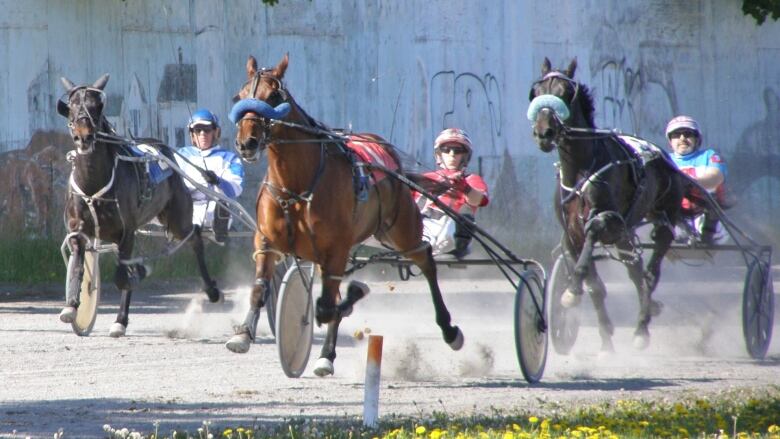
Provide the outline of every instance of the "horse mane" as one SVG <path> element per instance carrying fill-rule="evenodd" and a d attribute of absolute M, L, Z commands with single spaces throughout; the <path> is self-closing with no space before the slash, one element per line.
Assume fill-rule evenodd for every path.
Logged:
<path fill-rule="evenodd" d="M 588 86 L 578 81 L 579 92 L 578 90 L 578 98 L 583 114 L 583 116 L 586 120 L 589 126 L 595 128 L 594 118 L 595 112 L 595 107 L 592 94 Z"/>

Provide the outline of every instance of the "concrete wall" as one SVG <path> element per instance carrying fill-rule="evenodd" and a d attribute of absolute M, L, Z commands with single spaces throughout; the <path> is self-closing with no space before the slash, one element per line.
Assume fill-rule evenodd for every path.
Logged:
<path fill-rule="evenodd" d="M 560 68 L 576 57 L 579 64 L 576 77 L 591 87 L 596 99 L 598 125 L 637 134 L 662 144 L 664 123 L 675 114 L 688 113 L 701 120 L 706 142 L 719 148 L 731 163 L 730 178 L 747 211 L 766 226 L 780 211 L 780 23 L 771 21 L 758 28 L 734 0 L 551 0 L 540 1 L 392 0 L 284 0 L 270 9 L 257 0 L 130 0 L 0 1 L 0 152 L 25 148 L 34 133 L 46 130 L 65 131 L 65 121 L 55 113 L 55 101 L 63 94 L 58 78 L 64 75 L 76 83 L 92 82 L 104 72 L 110 73 L 108 112 L 120 132 L 158 136 L 177 146 L 186 140 L 184 125 L 190 112 L 204 105 L 225 116 L 224 143 L 232 144 L 234 130 L 226 119 L 232 97 L 245 80 L 246 56 L 253 54 L 261 65 L 274 66 L 286 52 L 291 54 L 286 86 L 308 113 L 331 126 L 380 133 L 426 164 L 432 163 L 431 142 L 439 130 L 450 125 L 465 127 L 479 147 L 472 168 L 481 161 L 483 174 L 494 184 L 510 157 L 513 171 L 507 178 L 520 186 L 512 196 L 500 196 L 493 208 L 507 208 L 522 213 L 531 205 L 535 210 L 525 220 L 550 231 L 554 157 L 537 151 L 525 116 L 529 88 L 546 56 Z"/>

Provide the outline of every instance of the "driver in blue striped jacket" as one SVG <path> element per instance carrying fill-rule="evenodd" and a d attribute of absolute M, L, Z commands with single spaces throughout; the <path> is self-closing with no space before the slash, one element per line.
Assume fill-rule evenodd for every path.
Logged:
<path fill-rule="evenodd" d="M 236 198 L 241 194 L 244 171 L 241 160 L 233 151 L 223 148 L 217 143 L 220 136 L 220 129 L 218 117 L 206 109 L 199 109 L 193 113 L 188 122 L 188 128 L 192 145 L 180 148 L 176 157 L 178 165 L 187 175 L 198 183 L 223 194 L 232 199 Z M 225 244 L 231 216 L 220 206 L 195 187 L 188 179 L 184 179 L 193 199 L 193 223 L 203 228 L 213 227 L 215 240 L 218 244 Z"/>

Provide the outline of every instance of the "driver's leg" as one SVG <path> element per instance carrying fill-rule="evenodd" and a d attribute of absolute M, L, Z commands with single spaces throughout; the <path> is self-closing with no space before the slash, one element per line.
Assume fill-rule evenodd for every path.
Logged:
<path fill-rule="evenodd" d="M 230 219 L 230 213 L 218 203 L 217 204 L 214 214 L 213 224 L 214 238 L 216 242 L 224 244 L 228 238 L 228 230 Z"/>

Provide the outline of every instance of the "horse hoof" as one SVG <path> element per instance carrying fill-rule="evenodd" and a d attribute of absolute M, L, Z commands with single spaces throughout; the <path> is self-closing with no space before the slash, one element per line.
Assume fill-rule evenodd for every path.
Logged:
<path fill-rule="evenodd" d="M 77 313 L 77 309 L 72 306 L 65 306 L 61 311 L 59 315 L 59 319 L 64 323 L 71 323 L 76 320 Z"/>
<path fill-rule="evenodd" d="M 333 375 L 334 371 L 333 363 L 327 358 L 321 357 L 316 361 L 314 371 L 315 375 L 319 377 L 324 377 L 329 375 Z"/>
<path fill-rule="evenodd" d="M 573 293 L 570 289 L 566 289 L 562 295 L 560 301 L 561 305 L 565 308 L 571 308 L 579 305 L 582 299 L 582 295 L 580 294 L 578 295 Z"/>
<path fill-rule="evenodd" d="M 121 323 L 116 322 L 114 323 L 113 323 L 109 330 L 109 336 L 114 338 L 118 338 L 124 336 L 126 333 L 126 326 L 121 324 Z"/>
<path fill-rule="evenodd" d="M 206 289 L 205 292 L 209 299 L 210 303 L 224 303 L 224 295 L 222 291 L 218 288 L 213 286 Z"/>
<path fill-rule="evenodd" d="M 599 351 L 597 355 L 597 360 L 601 361 L 605 361 L 609 360 L 613 357 L 614 353 L 614 350 L 605 350 L 602 348 L 603 349 Z"/>
<path fill-rule="evenodd" d="M 644 334 L 640 335 L 635 335 L 634 338 L 633 342 L 634 348 L 638 350 L 642 350 L 646 349 L 649 345 L 650 342 L 649 335 L 645 335 Z"/>
<path fill-rule="evenodd" d="M 661 314 L 662 311 L 664 306 L 662 302 L 655 300 L 651 300 L 649 309 L 651 317 L 655 317 Z"/>
<path fill-rule="evenodd" d="M 226 348 L 232 352 L 237 353 L 246 353 L 250 348 L 251 344 L 251 340 L 248 333 L 242 333 L 241 334 L 237 334 L 230 338 L 226 344 Z"/>
<path fill-rule="evenodd" d="M 448 342 L 448 344 L 451 348 L 451 349 L 456 351 L 461 349 L 464 343 L 464 337 L 461 330 L 456 326 L 455 328 L 457 332 L 456 333 L 455 337 L 452 341 Z"/>

